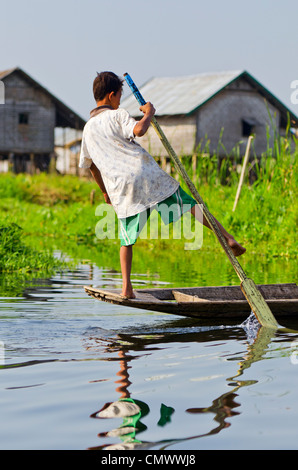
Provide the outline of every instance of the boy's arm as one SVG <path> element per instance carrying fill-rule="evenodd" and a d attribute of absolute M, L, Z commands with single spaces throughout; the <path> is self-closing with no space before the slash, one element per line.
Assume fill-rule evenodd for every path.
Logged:
<path fill-rule="evenodd" d="M 133 130 L 134 134 L 136 137 L 140 137 L 144 135 L 147 131 L 150 125 L 151 120 L 153 116 L 155 113 L 155 109 L 151 103 L 147 101 L 147 103 L 139 108 L 144 114 L 144 117 L 139 121 L 138 121 Z"/>
<path fill-rule="evenodd" d="M 102 192 L 106 203 L 111 204 L 110 200 L 105 187 L 102 177 L 100 172 L 94 163 L 92 162 L 90 169 L 91 173 Z"/>

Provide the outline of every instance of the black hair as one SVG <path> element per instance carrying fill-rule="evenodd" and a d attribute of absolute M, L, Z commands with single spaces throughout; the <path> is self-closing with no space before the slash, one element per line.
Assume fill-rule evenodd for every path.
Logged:
<path fill-rule="evenodd" d="M 97 76 L 94 80 L 93 85 L 93 90 L 94 98 L 96 102 L 102 100 L 106 95 L 112 92 L 117 93 L 121 89 L 123 85 L 123 81 L 115 74 L 112 72 L 106 71 L 99 73 L 97 71 Z"/>

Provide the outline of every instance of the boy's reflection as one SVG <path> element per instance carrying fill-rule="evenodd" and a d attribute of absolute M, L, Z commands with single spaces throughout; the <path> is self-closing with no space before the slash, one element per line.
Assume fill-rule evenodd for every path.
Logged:
<path fill-rule="evenodd" d="M 118 354 L 120 358 L 120 370 L 115 374 L 121 378 L 114 383 L 119 384 L 116 390 L 121 396 L 119 400 L 115 402 L 106 403 L 102 409 L 91 415 L 92 418 L 123 418 L 122 424 L 116 429 L 98 434 L 98 437 L 119 437 L 124 445 L 116 445 L 105 447 L 109 449 L 116 449 L 133 448 L 142 446 L 142 442 L 136 438 L 136 435 L 148 428 L 140 420 L 148 414 L 150 410 L 148 406 L 145 402 L 131 398 L 128 388 L 131 383 L 129 380 L 128 363 L 132 358 L 126 355 L 125 351 L 121 350 Z M 158 426 L 163 426 L 169 422 L 174 409 L 161 403 L 160 414 L 160 418 L 158 422 Z M 98 449 L 106 446 L 99 446 Z"/>
<path fill-rule="evenodd" d="M 225 420 L 240 414 L 240 413 L 234 410 L 241 405 L 235 401 L 238 396 L 237 392 L 241 387 L 253 384 L 257 382 L 253 380 L 239 380 L 245 369 L 249 368 L 253 363 L 262 360 L 269 344 L 274 333 L 270 330 L 261 327 L 252 344 L 248 345 L 247 353 L 239 364 L 238 370 L 235 376 L 227 379 L 229 382 L 229 386 L 233 387 L 231 391 L 224 394 L 213 400 L 211 406 L 203 407 L 189 408 L 185 411 L 193 414 L 214 413 L 214 420 L 219 424 L 206 433 L 179 439 L 162 440 L 154 442 L 146 442 L 138 440 L 135 436 L 148 428 L 140 420 L 148 414 L 150 410 L 147 404 L 141 401 L 132 398 L 128 389 L 131 384 L 129 380 L 128 363 L 134 357 L 127 355 L 124 347 L 117 351 L 120 358 L 120 369 L 117 375 L 121 378 L 114 383 L 119 384 L 116 390 L 122 396 L 118 401 L 111 403 L 106 403 L 101 410 L 91 415 L 94 418 L 123 418 L 122 424 L 116 429 L 106 432 L 98 434 L 98 437 L 119 437 L 123 443 L 112 445 L 103 445 L 92 449 L 123 449 L 148 448 L 159 445 L 163 445 L 163 449 L 173 444 L 219 433 L 223 429 L 228 428 L 231 424 Z M 171 421 L 171 417 L 175 410 L 171 407 L 161 404 L 160 413 L 160 418 L 157 424 L 162 427 Z"/>

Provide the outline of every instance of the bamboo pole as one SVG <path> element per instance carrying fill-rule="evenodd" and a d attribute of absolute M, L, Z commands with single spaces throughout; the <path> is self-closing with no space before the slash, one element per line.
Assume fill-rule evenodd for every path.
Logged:
<path fill-rule="evenodd" d="M 246 149 L 245 155 L 242 167 L 240 178 L 234 203 L 233 209 L 233 213 L 235 211 L 240 195 L 244 179 L 245 172 L 247 164 L 249 160 L 249 156 L 251 143 L 253 138 L 253 136 L 249 136 L 247 144 Z"/>

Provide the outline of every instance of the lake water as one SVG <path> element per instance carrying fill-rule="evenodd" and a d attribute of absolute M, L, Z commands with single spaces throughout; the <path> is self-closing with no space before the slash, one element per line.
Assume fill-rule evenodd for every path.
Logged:
<path fill-rule="evenodd" d="M 79 265 L 75 271 L 58 274 L 49 279 L 32 281 L 16 297 L 3 295 L 0 299 L 1 332 L 0 339 L 0 394 L 1 412 L 0 449 L 69 450 L 133 448 L 158 450 L 245 449 L 297 449 L 298 435 L 298 341 L 298 335 L 284 332 L 269 333 L 263 328 L 252 335 L 240 324 L 204 324 L 199 321 L 103 303 L 86 295 L 82 285 L 119 287 L 119 273 L 86 264 Z M 144 274 L 134 276 L 135 287 L 153 283 L 162 287 L 168 284 Z M 131 406 L 131 417 L 121 417 L 120 412 Z"/>

